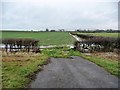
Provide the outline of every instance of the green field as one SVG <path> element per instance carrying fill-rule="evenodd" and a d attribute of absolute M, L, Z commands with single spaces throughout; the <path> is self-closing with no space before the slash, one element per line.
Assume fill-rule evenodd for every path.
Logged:
<path fill-rule="evenodd" d="M 10 31 L 12 32 L 3 31 L 5 32 L 2 32 L 2 38 L 32 38 L 37 39 L 41 42 L 38 44 L 43 45 L 64 45 L 73 44 L 74 40 L 74 38 L 69 35 L 69 32 L 16 32 L 18 31 L 14 32 Z"/>
<path fill-rule="evenodd" d="M 99 36 L 110 37 L 116 37 L 120 36 L 120 33 L 78 33 L 81 34 L 86 34 L 95 36 Z"/>

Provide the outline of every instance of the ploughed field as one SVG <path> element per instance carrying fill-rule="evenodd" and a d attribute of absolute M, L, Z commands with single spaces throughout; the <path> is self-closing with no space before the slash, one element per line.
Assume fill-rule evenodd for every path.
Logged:
<path fill-rule="evenodd" d="M 2 32 L 2 36 L 3 40 L 5 38 L 31 38 L 39 40 L 39 44 L 42 45 L 66 45 L 73 44 L 74 40 L 74 38 L 69 35 L 69 32 L 28 32 L 20 31 L 22 32 L 18 31 L 20 32 L 16 31 L 12 32 L 14 31 L 4 31 Z"/>

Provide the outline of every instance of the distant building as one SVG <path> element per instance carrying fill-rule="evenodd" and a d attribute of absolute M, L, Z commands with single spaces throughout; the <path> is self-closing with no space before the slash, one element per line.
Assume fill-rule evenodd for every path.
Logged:
<path fill-rule="evenodd" d="M 50 30 L 50 32 L 57 32 L 54 30 Z"/>
<path fill-rule="evenodd" d="M 65 31 L 64 29 L 59 29 L 60 32 Z"/>

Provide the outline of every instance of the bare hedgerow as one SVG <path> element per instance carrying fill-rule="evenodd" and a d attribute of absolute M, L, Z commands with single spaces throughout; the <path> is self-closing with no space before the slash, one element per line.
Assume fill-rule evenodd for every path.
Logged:
<path fill-rule="evenodd" d="M 2 40 L 2 44 L 6 45 L 5 46 L 6 52 L 7 52 L 9 48 L 10 52 L 17 51 L 15 50 L 19 51 L 22 51 L 23 50 L 27 52 L 30 52 L 30 49 L 33 49 L 37 47 L 39 42 L 38 40 L 29 38 L 20 38 L 12 39 L 14 38 L 10 38 L 8 39 L 4 39 Z"/>
<path fill-rule="evenodd" d="M 88 35 L 87 37 L 87 35 L 79 34 L 78 36 L 84 40 L 79 42 L 75 42 L 75 44 L 74 44 L 77 50 L 81 50 L 79 49 L 82 47 L 84 50 L 86 47 L 93 51 L 106 51 L 104 52 L 109 51 L 114 51 L 114 49 L 120 49 L 120 38 L 118 37 L 119 38 L 108 37 L 96 36 L 92 36 Z M 81 44 L 82 46 L 80 46 Z"/>

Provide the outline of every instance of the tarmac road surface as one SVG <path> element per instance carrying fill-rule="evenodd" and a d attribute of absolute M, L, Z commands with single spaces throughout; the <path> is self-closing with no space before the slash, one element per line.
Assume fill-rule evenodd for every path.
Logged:
<path fill-rule="evenodd" d="M 43 67 L 43 71 L 40 71 L 36 76 L 35 80 L 34 80 L 29 84 L 29 88 L 118 88 L 118 78 L 110 74 L 102 68 L 91 62 L 80 57 L 76 56 L 72 56 L 72 58 L 51 58 L 51 62 Z"/>

